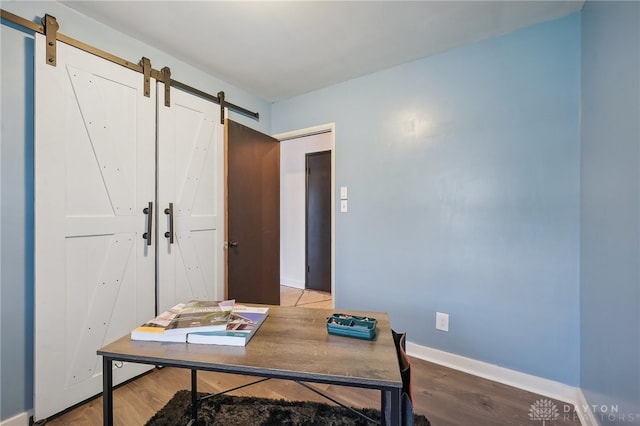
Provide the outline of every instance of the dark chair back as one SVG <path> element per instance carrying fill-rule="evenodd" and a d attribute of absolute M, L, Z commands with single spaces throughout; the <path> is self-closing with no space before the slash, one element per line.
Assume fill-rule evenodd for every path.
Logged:
<path fill-rule="evenodd" d="M 401 410 L 401 424 L 397 426 L 414 426 L 413 405 L 413 396 L 411 386 L 411 366 L 409 358 L 406 353 L 406 333 L 399 333 L 393 330 L 392 331 L 395 344 L 402 381 Z M 387 420 L 386 424 L 391 424 L 389 419 L 385 419 Z M 390 405 L 390 400 L 385 403 Z"/>

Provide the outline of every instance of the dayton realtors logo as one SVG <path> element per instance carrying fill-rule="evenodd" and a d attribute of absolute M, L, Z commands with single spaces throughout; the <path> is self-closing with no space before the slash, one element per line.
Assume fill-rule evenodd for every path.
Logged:
<path fill-rule="evenodd" d="M 531 421 L 542 421 L 543 426 L 549 421 L 559 420 L 563 421 L 580 422 L 579 411 L 592 417 L 598 418 L 602 422 L 617 423 L 627 422 L 634 423 L 640 421 L 640 413 L 628 413 L 624 414 L 619 412 L 618 405 L 584 405 L 580 407 L 567 404 L 562 404 L 562 415 L 557 406 L 552 400 L 546 399 L 540 399 L 531 404 L 529 411 L 529 417 Z"/>
<path fill-rule="evenodd" d="M 540 399 L 530 406 L 529 412 L 529 416 L 530 420 L 538 421 L 542 421 L 542 425 L 545 426 L 546 421 L 550 421 L 557 420 L 560 416 L 557 406 L 551 401 L 547 399 Z"/>

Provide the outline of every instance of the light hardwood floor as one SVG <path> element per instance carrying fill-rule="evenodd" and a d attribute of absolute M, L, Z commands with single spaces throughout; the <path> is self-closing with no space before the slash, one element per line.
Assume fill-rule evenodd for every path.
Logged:
<path fill-rule="evenodd" d="M 329 293 L 312 290 L 304 290 L 285 286 L 281 286 L 280 295 L 282 306 L 300 306 L 325 309 L 331 309 L 333 306 L 333 302 L 331 294 Z"/>
<path fill-rule="evenodd" d="M 548 398 L 454 370 L 412 357 L 412 384 L 414 396 L 414 411 L 428 417 L 433 426 L 505 426 L 509 425 L 526 426 L 542 425 L 542 421 L 530 418 L 530 408 L 538 401 Z M 114 406 L 115 424 L 125 426 L 142 425 L 170 399 L 176 391 L 190 388 L 190 374 L 188 370 L 165 368 L 154 370 L 114 390 Z M 293 382 L 278 380 L 272 380 L 230 393 L 239 395 L 327 402 L 316 394 Z M 45 424 L 54 426 L 71 425 L 98 425 L 102 423 L 102 397 L 98 397 L 50 420 Z M 345 403 L 357 407 L 379 407 L 379 392 L 331 385 L 313 385 Z M 301 305 L 308 307 L 332 308 L 331 294 L 320 292 L 283 288 L 281 294 L 281 303 L 288 306 Z M 198 372 L 199 391 L 215 393 L 257 380 L 249 377 L 209 372 Z M 581 425 L 578 419 L 564 402 L 551 400 L 557 408 L 559 416 L 556 420 L 546 420 L 545 425 L 549 426 L 564 425 Z"/>

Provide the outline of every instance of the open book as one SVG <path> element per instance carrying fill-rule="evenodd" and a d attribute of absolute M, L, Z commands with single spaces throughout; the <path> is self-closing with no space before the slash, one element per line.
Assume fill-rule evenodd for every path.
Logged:
<path fill-rule="evenodd" d="M 156 317 L 141 325 L 132 330 L 131 335 L 131 340 L 170 342 L 186 342 L 186 335 L 165 335 L 164 332 L 166 328 L 176 316 L 180 313 L 181 309 L 184 304 L 181 303 L 162 313 Z"/>
<path fill-rule="evenodd" d="M 224 331 L 202 332 L 196 331 L 187 335 L 187 343 L 238 346 L 245 346 L 264 322 L 268 315 L 269 307 L 252 307 L 241 305 L 235 305 L 233 309 L 229 323 Z"/>
<path fill-rule="evenodd" d="M 213 301 L 193 300 L 188 302 L 181 308 L 180 313 L 176 315 L 165 329 L 163 334 L 174 335 L 185 335 L 192 332 L 199 331 L 225 331 L 234 305 L 234 300 L 220 301 Z"/>
<path fill-rule="evenodd" d="M 131 340 L 140 340 L 170 342 L 186 342 L 188 333 L 195 331 L 225 331 L 230 318 L 235 300 L 219 301 L 213 301 L 193 300 L 188 302 L 176 305 L 166 312 L 134 329 L 131 333 Z"/>

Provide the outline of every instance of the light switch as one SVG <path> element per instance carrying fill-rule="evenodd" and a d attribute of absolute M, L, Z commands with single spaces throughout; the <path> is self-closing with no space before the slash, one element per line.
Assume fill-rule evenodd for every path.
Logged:
<path fill-rule="evenodd" d="M 348 212 L 348 201 L 346 200 L 341 200 L 340 208 L 341 212 Z"/>
<path fill-rule="evenodd" d="M 340 187 L 340 199 L 343 200 L 347 200 L 348 198 L 348 191 L 346 186 L 342 186 L 344 187 Z"/>

